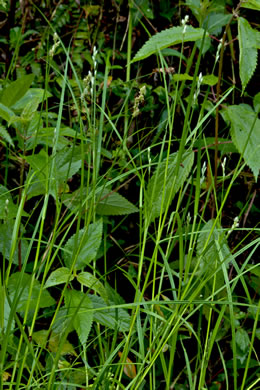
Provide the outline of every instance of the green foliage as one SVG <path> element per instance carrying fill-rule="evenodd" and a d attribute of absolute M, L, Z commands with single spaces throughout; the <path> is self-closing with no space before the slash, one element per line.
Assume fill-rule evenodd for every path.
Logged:
<path fill-rule="evenodd" d="M 68 317 L 72 322 L 73 327 L 76 331 L 80 340 L 81 344 L 84 345 L 88 338 L 92 323 L 93 319 L 93 308 L 92 303 L 88 296 L 81 292 L 73 290 L 65 290 L 65 305 L 67 309 L 67 313 Z"/>
<path fill-rule="evenodd" d="M 188 25 L 184 35 L 183 32 L 184 27 L 173 27 L 164 31 L 162 31 L 151 37 L 136 54 L 132 61 L 133 62 L 139 61 L 144 59 L 148 57 L 153 54 L 157 54 L 161 50 L 166 48 L 180 43 L 185 42 L 195 41 L 202 38 L 204 34 L 204 30 L 200 28 L 194 28 Z"/>
<path fill-rule="evenodd" d="M 176 166 L 178 158 L 178 154 L 174 153 L 158 165 L 154 174 L 148 184 L 146 196 L 147 200 L 147 208 L 148 214 L 151 219 L 151 221 L 160 216 L 161 213 L 165 211 L 167 207 L 169 207 L 174 197 L 185 181 L 191 170 L 194 159 L 194 154 L 188 152 L 182 156 L 180 167 Z"/>
<path fill-rule="evenodd" d="M 212 289 L 219 290 L 224 286 L 224 279 L 223 272 L 221 268 L 222 264 L 226 267 L 233 261 L 233 258 L 226 242 L 226 238 L 219 223 L 215 224 L 215 220 L 209 220 L 203 227 L 198 237 L 197 246 L 197 256 L 199 256 L 200 268 L 200 272 L 203 278 L 208 279 L 206 291 L 207 297 L 212 291 Z"/>
<path fill-rule="evenodd" d="M 9 279 L 8 286 L 9 296 L 12 302 L 17 299 L 16 308 L 17 312 L 23 312 L 27 310 L 34 311 L 39 303 L 39 308 L 43 308 L 48 307 L 55 304 L 55 300 L 51 296 L 48 291 L 41 289 L 41 285 L 39 281 L 34 278 L 33 276 L 26 273 L 23 274 L 19 272 L 12 274 Z"/>
<path fill-rule="evenodd" d="M 260 95 L 258 87 L 257 58 L 260 42 L 257 17 L 260 5 L 254 0 L 239 3 L 233 12 L 230 1 L 187 0 L 182 4 L 144 0 L 129 1 L 115 0 L 107 8 L 102 2 L 90 4 L 71 1 L 31 5 L 25 10 L 14 2 L 1 7 L 3 38 L 0 90 L 0 255 L 1 259 L 0 292 L 0 390 L 7 388 L 115 389 L 119 386 L 130 389 L 170 388 L 199 390 L 223 387 L 242 390 L 254 388 L 257 383 L 259 324 L 259 269 L 256 256 L 259 245 L 259 195 L 256 182 L 259 174 L 259 119 Z M 220 39 L 227 37 L 222 47 Z M 145 66 L 137 62 L 146 59 Z"/>
<path fill-rule="evenodd" d="M 240 78 L 242 82 L 243 92 L 247 85 L 256 69 L 257 64 L 257 60 L 258 54 L 257 49 L 260 49 L 260 32 L 252 28 L 247 20 L 241 17 L 238 20 L 238 34 L 240 54 L 239 55 L 239 70 Z"/>
<path fill-rule="evenodd" d="M 19 100 L 23 98 L 23 97 L 29 89 L 32 83 L 34 78 L 34 74 L 29 74 L 31 75 L 26 75 L 11 83 L 3 90 L 0 96 L 0 102 L 5 105 L 5 106 L 10 108 L 16 104 Z"/>
<path fill-rule="evenodd" d="M 82 229 L 77 233 L 71 236 L 64 246 L 64 260 L 65 264 L 68 268 L 72 268 L 77 270 L 81 270 L 93 260 L 96 256 L 101 243 L 102 235 L 102 228 L 103 226 L 102 219 L 99 219 L 98 221 L 87 226 Z"/>
<path fill-rule="evenodd" d="M 253 172 L 256 182 L 258 177 L 260 168 L 260 121 L 257 116 L 257 114 L 250 106 L 241 104 L 242 105 L 232 105 L 227 108 L 228 117 L 231 123 L 231 133 L 232 139 L 236 147 L 243 157 L 247 165 L 248 165 Z"/>
<path fill-rule="evenodd" d="M 10 220 L 0 223 L 0 252 L 3 256 L 3 258 L 9 260 L 11 257 L 11 251 L 13 243 L 13 238 L 14 222 L 11 218 Z M 18 250 L 18 241 L 16 244 L 14 253 L 12 256 L 12 261 L 15 265 L 19 263 L 19 253 L 20 253 L 22 261 L 26 258 L 27 251 L 28 249 L 28 245 L 27 241 L 23 238 L 22 238 L 20 243 L 20 247 Z M 24 231 L 24 228 L 22 224 L 21 226 L 21 230 Z M 14 212 L 16 208 L 14 204 L 13 212 Z"/>

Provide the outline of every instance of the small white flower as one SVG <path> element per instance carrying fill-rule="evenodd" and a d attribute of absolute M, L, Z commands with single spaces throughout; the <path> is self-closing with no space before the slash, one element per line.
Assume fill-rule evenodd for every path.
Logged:
<path fill-rule="evenodd" d="M 206 161 L 204 161 L 201 171 L 200 185 L 202 185 L 203 181 L 204 183 L 206 170 L 207 169 L 206 165 Z"/>
<path fill-rule="evenodd" d="M 235 228 L 239 227 L 239 218 L 237 215 L 234 219 L 233 223 L 230 230 L 228 231 L 227 235 L 229 235 Z"/>
<path fill-rule="evenodd" d="M 226 160 L 226 156 L 223 161 L 223 163 L 221 163 L 223 173 L 223 177 L 225 177 L 225 170 Z"/>

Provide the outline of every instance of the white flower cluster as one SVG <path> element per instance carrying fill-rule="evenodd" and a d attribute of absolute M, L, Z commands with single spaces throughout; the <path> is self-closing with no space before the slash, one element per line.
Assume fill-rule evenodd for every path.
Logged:
<path fill-rule="evenodd" d="M 81 100 L 83 101 L 85 97 L 88 94 L 89 90 L 91 95 L 93 98 L 94 90 L 95 80 L 97 72 L 97 63 L 96 58 L 98 51 L 96 48 L 94 45 L 92 58 L 93 62 L 94 74 L 90 71 L 89 71 L 87 76 L 83 79 L 84 87 L 84 89 L 81 95 Z"/>
<path fill-rule="evenodd" d="M 185 18 L 181 20 L 181 23 L 183 27 L 183 34 L 185 34 L 187 28 L 187 24 L 189 20 L 189 16 L 187 15 L 184 17 Z"/>
<path fill-rule="evenodd" d="M 194 94 L 193 99 L 193 104 L 195 104 L 200 92 L 200 87 L 202 83 L 203 79 L 202 73 L 200 73 L 198 79 L 197 84 L 197 88 Z"/>
<path fill-rule="evenodd" d="M 140 88 L 138 96 L 135 98 L 134 102 L 133 117 L 134 117 L 138 116 L 140 112 L 139 107 L 140 104 L 144 102 L 144 96 L 146 92 L 146 87 L 144 86 Z"/>
<path fill-rule="evenodd" d="M 60 41 L 58 36 L 56 32 L 55 32 L 53 37 L 54 39 L 54 43 L 52 47 L 49 52 L 49 55 L 52 59 L 54 55 L 57 48 L 60 44 Z"/>
<path fill-rule="evenodd" d="M 228 231 L 227 235 L 229 235 L 235 228 L 239 227 L 239 218 L 237 215 L 234 219 L 231 229 Z"/>

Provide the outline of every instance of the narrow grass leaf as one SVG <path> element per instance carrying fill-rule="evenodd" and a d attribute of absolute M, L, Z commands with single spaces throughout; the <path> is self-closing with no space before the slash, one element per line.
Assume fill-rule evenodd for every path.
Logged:
<path fill-rule="evenodd" d="M 176 173 L 177 153 L 170 155 L 168 161 L 168 166 L 167 164 L 167 160 L 164 160 L 157 168 L 154 174 L 148 184 L 147 191 L 147 195 L 148 209 L 151 214 L 151 220 L 153 220 L 160 215 L 161 212 L 165 211 L 167 204 L 169 205 L 172 201 L 176 193 L 184 183 L 191 170 L 194 159 L 194 153 L 190 152 L 183 155 L 180 166 L 178 171 L 178 175 L 176 178 Z"/>

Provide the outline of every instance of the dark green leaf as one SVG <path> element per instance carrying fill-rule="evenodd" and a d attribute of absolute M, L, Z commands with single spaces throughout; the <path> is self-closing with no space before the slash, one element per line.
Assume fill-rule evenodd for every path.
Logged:
<path fill-rule="evenodd" d="M 235 145 L 239 152 L 243 157 L 247 165 L 248 165 L 253 172 L 256 182 L 259 174 L 260 164 L 260 120 L 255 116 L 257 115 L 250 106 L 250 110 L 241 105 L 235 105 L 227 107 L 227 114 L 229 119 L 231 123 L 231 133 L 232 139 Z"/>
<path fill-rule="evenodd" d="M 86 343 L 89 333 L 91 329 L 93 318 L 93 306 L 91 301 L 87 295 L 81 292 L 74 290 L 68 290 L 68 288 L 65 292 L 65 303 L 68 313 L 69 319 L 73 319 L 73 326 L 77 333 L 79 338 L 82 345 Z"/>
<path fill-rule="evenodd" d="M 8 289 L 11 300 L 13 300 L 16 292 L 18 291 L 19 298 L 17 306 L 17 311 L 21 312 L 26 310 L 27 306 L 29 306 L 29 310 L 35 310 L 39 301 L 39 308 L 48 307 L 55 304 L 55 300 L 51 296 L 47 290 L 41 290 L 41 286 L 40 282 L 31 275 L 24 273 L 18 272 L 12 274 L 9 279 L 8 285 Z"/>

